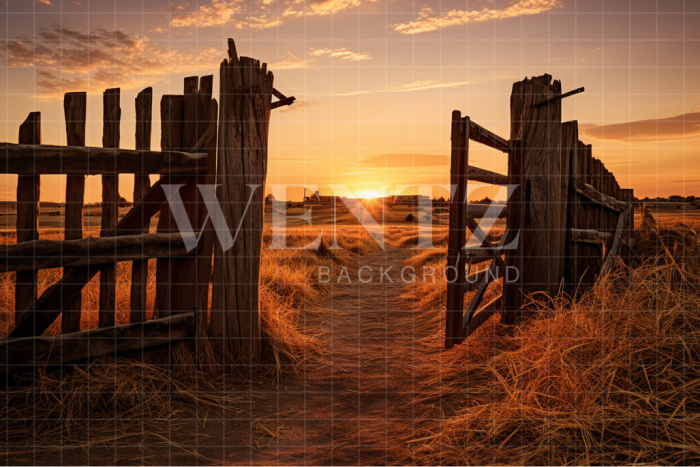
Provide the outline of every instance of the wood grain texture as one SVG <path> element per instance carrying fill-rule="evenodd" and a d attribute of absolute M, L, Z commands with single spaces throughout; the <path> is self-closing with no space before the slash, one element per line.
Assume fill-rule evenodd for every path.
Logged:
<path fill-rule="evenodd" d="M 81 239 L 83 235 L 83 212 L 85 185 L 85 175 L 68 175 L 66 181 L 65 215 L 64 222 L 64 239 L 69 240 Z M 64 111 L 66 126 L 67 145 L 75 147 L 85 146 L 86 117 L 87 95 L 83 92 L 78 93 L 66 93 L 64 97 Z M 80 326 L 82 306 L 82 293 L 75 301 L 67 305 L 64 310 L 61 322 L 61 333 L 76 332 L 80 330 Z M 64 269 L 63 274 L 67 275 L 70 271 Z"/>
<path fill-rule="evenodd" d="M 150 234 L 149 233 L 112 237 L 90 237 L 65 241 L 57 240 L 37 240 L 7 245 L 0 245 L 0 252 L 5 258 L 4 262 L 0 263 L 0 272 L 23 271 L 61 267 L 67 268 L 91 265 L 112 264 L 116 261 L 128 261 L 173 256 L 190 256 L 179 233 L 163 234 Z M 71 271 L 66 271 L 63 275 L 68 275 Z"/>
<path fill-rule="evenodd" d="M 120 123 L 121 119 L 120 96 L 120 88 L 105 90 L 103 98 L 103 147 L 110 148 L 118 148 L 120 141 Z M 100 327 L 113 326 L 115 322 L 116 302 L 116 265 L 112 267 L 104 267 L 100 273 L 100 283 L 99 312 L 98 319 Z M 117 225 L 119 193 L 118 175 L 102 175 L 102 205 L 101 236 L 104 236 Z M 118 173 L 115 168 L 114 174 Z"/>
<path fill-rule="evenodd" d="M 564 175 L 561 148 L 561 100 L 557 100 L 546 105 L 536 106 L 539 102 L 561 95 L 561 82 L 552 80 L 549 74 L 515 83 L 511 97 L 511 140 L 521 140 L 525 151 L 522 165 L 525 187 L 525 214 L 521 237 L 524 259 L 528 267 L 522 271 L 524 288 L 529 292 L 545 292 L 555 296 L 564 275 L 564 264 L 566 233 L 566 200 L 562 200 L 561 179 Z"/>
<path fill-rule="evenodd" d="M 474 122 L 470 120 L 469 134 L 469 138 L 475 141 L 500 151 L 507 153 L 509 149 L 509 141 L 486 129 Z"/>
<path fill-rule="evenodd" d="M 507 175 L 500 174 L 484 169 L 472 166 L 468 166 L 466 170 L 468 180 L 484 183 L 498 185 L 505 185 L 508 183 L 508 179 Z"/>
<path fill-rule="evenodd" d="M 187 153 L 180 151 L 149 151 L 112 148 L 79 147 L 44 145 L 39 146 L 24 144 L 0 143 L 0 173 L 33 174 L 51 174 L 98 175 L 120 173 L 138 174 L 143 173 L 166 175 L 186 175 L 205 174 L 207 170 L 207 153 Z M 27 164 L 28 157 L 34 159 L 37 164 Z"/>
<path fill-rule="evenodd" d="M 181 150 L 182 146 L 183 129 L 184 97 L 180 95 L 164 95 L 161 100 L 160 108 L 161 120 L 161 150 Z M 173 260 L 166 258 L 157 260 L 156 269 L 156 287 L 154 311 L 156 317 L 165 317 L 170 315 L 173 308 L 172 293 L 174 268 L 175 264 Z M 178 231 L 177 227 L 169 206 L 165 205 L 160 211 L 157 229 L 157 233 L 172 233 Z"/>
<path fill-rule="evenodd" d="M 207 79 L 202 78 L 202 82 L 205 86 L 201 91 L 199 87 L 199 77 L 184 78 L 183 134 L 183 148 L 190 149 L 197 145 L 203 135 L 207 132 L 211 117 L 209 108 L 212 104 L 211 93 L 212 89 L 207 84 Z M 200 273 L 198 256 L 184 258 L 174 262 L 171 292 L 172 300 L 172 312 L 182 312 L 197 311 L 200 303 L 199 294 L 201 289 L 199 277 Z M 181 198 L 193 229 L 197 232 L 201 232 L 206 216 L 206 210 L 198 187 L 199 183 L 207 183 L 207 177 L 197 177 L 180 190 Z M 204 254 L 204 239 L 201 237 L 197 249 L 197 254 Z M 199 144 L 206 144 L 211 151 L 212 140 Z M 207 276 L 206 281 L 210 282 Z"/>
<path fill-rule="evenodd" d="M 501 322 L 508 325 L 515 323 L 519 315 L 523 302 L 523 276 L 521 272 L 524 268 L 524 261 L 522 245 L 522 234 L 526 208 L 525 202 L 525 179 L 522 169 L 522 164 L 524 156 L 524 148 L 521 140 L 511 140 L 508 158 L 508 166 L 509 184 L 515 188 L 506 205 L 506 231 L 509 237 L 514 239 L 516 234 L 518 239 L 513 249 L 509 250 L 505 256 L 506 270 L 513 270 L 518 272 L 517 278 L 508 278 L 503 284 L 503 311 L 501 315 Z"/>
<path fill-rule="evenodd" d="M 16 194 L 17 204 L 16 227 L 17 243 L 39 239 L 38 223 L 40 192 L 40 177 L 36 175 L 21 175 L 18 177 Z M 37 296 L 37 273 L 33 271 L 27 271 L 16 274 L 15 283 L 15 322 L 21 321 L 27 310 L 33 309 Z M 19 127 L 19 142 L 25 144 L 41 144 L 41 114 L 33 111 Z M 33 153 L 28 155 L 23 162 L 26 166 L 32 166 L 36 164 Z"/>
<path fill-rule="evenodd" d="M 148 322 L 109 327 L 105 327 L 54 336 L 30 337 L 0 341 L 0 373 L 7 373 L 22 370 L 42 368 L 46 365 L 55 365 L 95 358 L 129 351 L 157 346 L 177 340 L 192 338 L 194 325 L 194 315 L 190 313 L 163 319 L 152 320 Z"/>
<path fill-rule="evenodd" d="M 148 294 L 147 292 L 149 260 L 133 261 L 132 265 L 130 299 L 130 323 L 137 323 L 145 321 Z M 135 136 L 135 148 L 141 150 L 150 150 L 151 146 L 152 124 L 152 88 L 149 87 L 141 91 L 137 96 L 135 100 L 136 129 Z M 134 175 L 133 201 L 137 202 L 141 200 L 150 187 L 150 177 L 146 172 Z M 148 225 L 144 230 L 146 234 L 149 230 Z"/>
<path fill-rule="evenodd" d="M 461 112 L 455 110 L 452 114 L 451 139 L 451 157 L 450 180 L 451 186 L 448 247 L 445 275 L 447 280 L 446 299 L 445 348 L 449 349 L 461 342 L 461 323 L 463 314 L 466 274 L 463 270 L 465 279 L 463 282 L 461 271 L 466 263 L 463 257 L 463 250 L 466 243 L 466 229 L 464 220 L 466 216 L 465 196 L 467 183 L 465 167 L 468 163 L 468 137 L 469 117 L 461 118 Z"/>
<path fill-rule="evenodd" d="M 229 41 L 229 58 L 221 64 L 218 152 L 218 179 L 220 200 L 228 226 L 237 226 L 240 219 L 244 219 L 242 227 L 231 249 L 225 251 L 216 243 L 213 282 L 213 294 L 211 336 L 216 346 L 227 351 L 237 359 L 255 361 L 260 359 L 262 340 L 259 309 L 259 278 L 260 252 L 262 241 L 264 187 L 267 169 L 267 147 L 273 83 L 273 75 L 259 61 L 246 57 L 238 58 L 233 41 Z M 246 211 L 249 197 L 250 204 Z"/>

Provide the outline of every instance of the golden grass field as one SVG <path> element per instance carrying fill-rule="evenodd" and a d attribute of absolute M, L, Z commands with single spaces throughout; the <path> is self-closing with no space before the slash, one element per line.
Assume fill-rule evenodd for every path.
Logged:
<path fill-rule="evenodd" d="M 56 463 L 57 454 L 70 463 L 275 463 L 280 463 L 523 464 L 695 464 L 700 463 L 700 217 L 694 212 L 655 211 L 657 226 L 640 229 L 643 219 L 638 215 L 633 264 L 618 263 L 615 271 L 574 302 L 565 297 L 530 297 L 531 317 L 520 325 L 507 327 L 493 317 L 460 346 L 443 351 L 445 281 L 438 274 L 435 281 L 395 284 L 377 289 L 335 285 L 343 266 L 355 273 L 362 264 L 392 264 L 444 268 L 447 236 L 446 227 L 435 228 L 435 250 L 414 250 L 418 232 L 397 210 L 386 224 L 387 249 L 383 252 L 359 225 L 337 227 L 336 238 L 342 249 L 332 249 L 332 231 L 324 227 L 291 227 L 286 241 L 291 245 L 305 245 L 325 230 L 320 250 L 263 250 L 261 273 L 262 320 L 271 364 L 257 368 L 222 368 L 214 357 L 195 368 L 191 351 L 184 345 L 175 346 L 170 354 L 163 350 L 94 361 L 90 365 L 17 376 L 3 393 L 1 404 L 6 436 L 0 437 L 1 452 L 8 463 Z M 13 275 L 0 275 L 0 325 L 6 334 L 12 325 Z M 119 264 L 117 324 L 127 322 L 130 267 Z M 98 283 L 94 279 L 84 290 L 83 328 L 96 327 Z M 390 309 L 382 300 L 406 311 L 388 321 L 363 321 L 346 310 Z M 316 414 L 318 419 L 351 417 L 354 409 L 358 426 L 335 421 L 328 428 L 295 421 L 295 414 Z M 408 353 L 411 381 L 396 381 L 407 391 L 386 392 L 391 380 L 406 376 L 389 365 Z M 225 425 L 228 441 L 244 451 L 193 448 L 193 438 L 212 445 Z M 330 378 L 336 390 L 351 391 L 329 408 L 323 394 Z M 332 269 L 332 284 L 318 284 L 316 273 L 319 264 Z M 47 270 L 40 273 L 41 289 L 60 278 L 60 270 Z M 318 440 L 292 450 L 286 445 L 318 433 Z M 152 260 L 148 294 L 153 303 L 155 264 Z M 357 351 L 360 366 L 342 366 Z M 308 393 L 299 409 L 296 387 Z M 374 392 L 384 395 L 377 400 L 361 398 Z M 43 238 L 60 238 L 58 231 L 48 231 Z M 368 406 L 379 401 L 384 409 L 377 411 Z M 2 242 L 13 242 L 13 235 L 3 234 Z M 371 335 L 371 343 L 353 333 Z M 335 430 L 346 436 L 322 436 Z M 402 339 L 388 343 L 393 332 Z M 396 411 L 409 417 L 390 417 Z M 59 331 L 58 322 L 47 332 Z"/>

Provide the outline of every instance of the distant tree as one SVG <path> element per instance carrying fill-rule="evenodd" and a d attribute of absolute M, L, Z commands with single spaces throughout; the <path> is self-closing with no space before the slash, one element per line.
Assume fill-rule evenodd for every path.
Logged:
<path fill-rule="evenodd" d="M 688 196 L 685 199 L 686 202 L 693 203 L 696 201 L 696 196 L 692 195 Z"/>
<path fill-rule="evenodd" d="M 118 201 L 118 206 L 120 207 L 124 207 L 129 205 L 129 202 L 123 196 L 119 196 Z"/>
<path fill-rule="evenodd" d="M 275 200 L 275 199 L 272 193 L 269 193 L 265 198 L 265 204 L 270 204 L 274 202 Z"/>
<path fill-rule="evenodd" d="M 682 196 L 678 195 L 673 195 L 668 197 L 668 201 L 671 202 L 683 202 L 684 200 L 684 198 Z"/>

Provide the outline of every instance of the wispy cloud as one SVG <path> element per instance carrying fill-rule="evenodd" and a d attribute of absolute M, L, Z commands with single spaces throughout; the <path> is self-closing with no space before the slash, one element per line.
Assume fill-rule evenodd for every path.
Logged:
<path fill-rule="evenodd" d="M 43 5 L 53 6 L 53 3 L 49 0 L 36 0 L 40 3 L 45 4 Z"/>
<path fill-rule="evenodd" d="M 465 86 L 472 83 L 471 81 L 446 82 L 431 80 L 421 80 L 408 83 L 401 84 L 390 88 L 370 90 L 359 90 L 340 93 L 337 95 L 344 96 L 351 96 L 369 94 L 399 93 L 410 92 L 414 92 L 431 89 L 442 88 L 447 88 Z"/>
<path fill-rule="evenodd" d="M 171 73 L 194 72 L 206 67 L 215 67 L 221 59 L 221 51 L 211 48 L 183 52 L 159 46 L 144 35 L 128 33 L 124 31 L 98 28 L 88 32 L 56 25 L 52 27 L 41 29 L 34 38 L 24 38 L 0 43 L 0 52 L 9 65 L 15 67 L 33 67 L 36 73 L 37 85 L 41 90 L 41 97 L 60 97 L 63 92 L 74 91 L 98 92 L 106 87 L 115 86 L 130 89 L 168 77 Z"/>
<path fill-rule="evenodd" d="M 479 10 L 466 10 L 454 9 L 437 15 L 430 6 L 423 9 L 415 20 L 405 23 L 398 23 L 393 25 L 393 30 L 405 34 L 415 34 L 433 31 L 449 27 L 462 25 L 472 22 L 480 22 L 510 18 L 531 15 L 535 15 L 561 7 L 561 0 L 518 0 L 504 9 L 486 8 Z"/>
<path fill-rule="evenodd" d="M 338 61 L 345 62 L 353 62 L 369 60 L 372 58 L 370 54 L 365 52 L 355 52 L 346 48 L 330 49 L 332 48 L 314 49 L 312 48 L 308 55 L 315 57 L 321 57 L 325 56 L 337 59 Z"/>
<path fill-rule="evenodd" d="M 251 12 L 246 2 L 239 0 L 212 0 L 211 3 L 203 3 L 194 11 L 173 16 L 170 23 L 171 27 L 180 28 L 195 27 L 199 28 L 229 26 L 239 29 L 248 28 L 254 30 L 260 30 L 277 27 L 284 23 L 280 15 Z M 180 5 L 173 8 L 181 11 L 185 9 Z M 263 7 L 267 6 L 263 3 Z"/>
<path fill-rule="evenodd" d="M 580 131 L 588 137 L 600 140 L 610 140 L 624 142 L 633 142 L 638 141 L 647 142 L 651 140 L 665 140 L 700 136 L 700 112 L 692 112 L 675 116 L 655 119 L 651 119 L 604 125 L 580 125 Z"/>
<path fill-rule="evenodd" d="M 182 4 L 173 4 L 170 11 L 178 13 L 172 16 L 170 24 L 174 28 L 183 28 L 196 27 L 201 28 L 226 26 L 241 29 L 261 30 L 278 27 L 284 24 L 287 18 L 295 18 L 307 16 L 323 16 L 346 10 L 360 5 L 362 0 L 321 0 L 311 1 L 289 0 L 260 0 L 253 2 L 245 0 L 213 0 L 201 3 L 195 10 L 188 11 L 189 7 Z"/>

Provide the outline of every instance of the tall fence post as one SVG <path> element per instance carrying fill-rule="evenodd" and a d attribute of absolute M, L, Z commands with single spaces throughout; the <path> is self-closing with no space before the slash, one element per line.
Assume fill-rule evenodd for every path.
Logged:
<path fill-rule="evenodd" d="M 469 148 L 469 130 L 470 122 L 469 117 L 461 118 L 461 112 L 456 110 L 452 112 L 451 148 L 451 166 L 450 173 L 451 187 L 449 225 L 448 252 L 446 274 L 447 280 L 446 314 L 446 334 L 445 347 L 449 348 L 462 342 L 462 323 L 464 308 L 464 299 L 466 280 L 466 262 L 464 258 L 464 247 L 466 243 L 466 188 L 467 182 L 466 171 L 468 166 Z"/>
<path fill-rule="evenodd" d="M 144 322 L 147 305 L 147 289 L 149 260 L 134 261 L 132 265 L 130 301 L 130 323 Z M 136 122 L 135 141 L 135 148 L 142 150 L 151 150 L 152 116 L 152 88 L 148 87 L 140 92 L 135 99 Z M 142 173 L 134 175 L 133 203 L 139 203 L 150 187 L 150 178 L 149 174 Z M 142 231 L 149 233 L 149 225 Z"/>
<path fill-rule="evenodd" d="M 38 224 L 40 193 L 40 175 L 19 175 L 17 186 L 17 210 L 16 223 L 17 243 L 39 239 Z M 16 272 L 15 305 L 15 323 L 22 321 L 22 316 L 29 310 L 33 310 L 37 297 L 37 271 L 32 271 Z M 41 144 L 41 112 L 31 112 L 25 121 L 20 125 L 18 141 L 21 144 Z"/>
<path fill-rule="evenodd" d="M 521 140 L 524 147 L 522 166 L 525 210 L 520 239 L 526 267 L 521 272 L 525 292 L 545 292 L 553 296 L 557 294 L 563 276 L 566 232 L 566 202 L 562 198 L 562 182 L 563 170 L 561 144 L 561 99 L 540 105 L 551 98 L 561 95 L 561 82 L 553 80 L 548 74 L 514 83 L 511 99 L 511 140 Z"/>
<path fill-rule="evenodd" d="M 121 117 L 120 100 L 120 88 L 105 90 L 103 100 L 103 148 L 118 148 L 120 140 L 120 121 Z M 115 322 L 116 302 L 116 262 L 115 265 L 102 269 L 100 273 L 100 294 L 99 303 L 100 307 L 98 317 L 100 327 L 114 326 Z M 101 236 L 107 235 L 117 225 L 119 200 L 118 181 L 119 175 L 115 169 L 115 174 L 102 175 L 102 209 Z"/>
<path fill-rule="evenodd" d="M 83 213 L 85 182 L 86 175 L 67 175 L 66 182 L 66 190 L 64 224 L 64 240 L 80 239 L 83 237 Z M 67 146 L 85 146 L 86 120 L 86 93 L 81 91 L 76 93 L 66 93 L 64 97 L 64 110 L 66 126 Z M 61 321 L 61 329 L 62 333 L 76 332 L 80 330 L 82 302 L 82 291 L 80 295 L 64 308 Z M 64 268 L 63 275 L 69 274 L 70 268 Z"/>
<path fill-rule="evenodd" d="M 259 360 L 262 352 L 262 338 L 259 308 L 259 276 L 263 221 L 263 202 L 267 163 L 267 146 L 273 84 L 273 74 L 257 60 L 246 57 L 238 57 L 233 39 L 229 39 L 229 59 L 222 62 L 220 70 L 220 108 L 218 148 L 218 171 L 219 199 L 227 224 L 233 228 L 243 219 L 241 228 L 232 247 L 225 252 L 218 241 L 215 248 L 211 334 L 217 347 L 229 352 L 236 358 L 246 361 Z"/>

